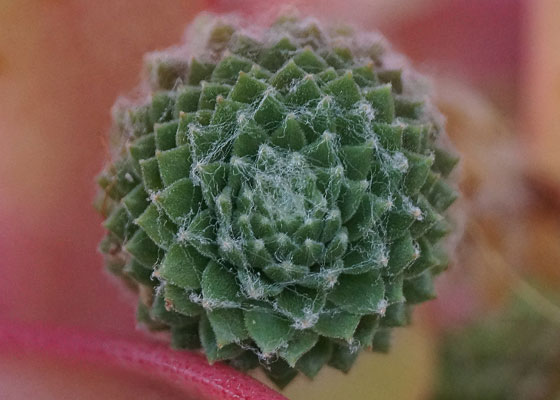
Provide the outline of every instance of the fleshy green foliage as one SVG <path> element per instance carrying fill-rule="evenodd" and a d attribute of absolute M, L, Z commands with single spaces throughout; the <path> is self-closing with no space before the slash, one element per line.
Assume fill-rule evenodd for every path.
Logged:
<path fill-rule="evenodd" d="M 476 322 L 460 331 L 448 334 L 444 341 L 440 350 L 440 370 L 438 382 L 433 400 L 473 400 L 477 399 L 500 400 L 550 400 L 560 398 L 560 343 L 559 338 L 560 326 L 556 311 L 541 314 L 545 307 L 538 309 L 540 305 L 528 304 L 522 299 L 515 299 L 501 312 Z M 557 294 L 548 292 L 556 297 L 552 310 L 560 305 Z"/>
<path fill-rule="evenodd" d="M 433 277 L 447 266 L 446 256 L 439 243 L 450 228 L 444 213 L 457 196 L 446 179 L 458 160 L 437 144 L 442 133 L 436 114 L 412 88 L 408 92 L 401 71 L 386 67 L 378 36 L 356 38 L 344 31 L 323 30 L 313 21 L 282 18 L 255 40 L 233 25 L 217 21 L 209 32 L 192 40 L 207 40 L 206 50 L 194 56 L 157 56 L 149 65 L 151 92 L 148 101 L 117 108 L 114 119 L 115 155 L 98 180 L 105 197 L 102 208 L 108 233 L 101 247 L 110 270 L 143 289 L 138 319 L 155 329 L 169 328 L 175 348 L 202 348 L 211 363 L 222 359 L 243 370 L 261 366 L 280 387 L 288 383 L 299 371 L 312 378 L 326 364 L 347 372 L 363 347 L 386 352 L 391 328 L 408 324 L 412 305 L 434 298 Z"/>

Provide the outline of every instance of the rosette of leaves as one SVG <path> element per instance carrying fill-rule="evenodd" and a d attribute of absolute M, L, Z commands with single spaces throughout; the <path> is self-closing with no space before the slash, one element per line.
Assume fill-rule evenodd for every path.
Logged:
<path fill-rule="evenodd" d="M 457 196 L 447 180 L 458 159 L 439 145 L 443 133 L 438 114 L 415 84 L 407 86 L 406 73 L 386 64 L 391 55 L 377 34 L 354 34 L 348 29 L 325 29 L 312 19 L 281 18 L 257 34 L 250 34 L 231 21 L 204 17 L 197 23 L 207 28 L 191 33 L 191 45 L 169 53 L 161 52 L 147 58 L 147 99 L 115 108 L 112 140 L 113 157 L 98 179 L 103 192 L 99 203 L 108 233 L 100 246 L 109 269 L 141 292 L 137 318 L 153 329 L 170 330 L 174 348 L 202 349 L 210 362 L 222 360 L 244 370 L 262 366 L 272 380 L 282 387 L 300 372 L 313 378 L 325 364 L 348 372 L 361 349 L 387 350 L 391 327 L 406 325 L 413 305 L 434 298 L 433 277 L 448 265 L 440 241 L 451 229 L 444 213 Z"/>
<path fill-rule="evenodd" d="M 442 400 L 452 399 L 457 400 L 483 399 L 496 400 L 544 400 L 560 398 L 560 343 L 558 339 L 560 330 L 560 321 L 558 317 L 558 297 L 556 293 L 544 291 L 556 298 L 554 303 L 542 305 L 528 303 L 520 297 L 512 299 L 500 312 L 486 317 L 458 331 L 448 333 L 444 339 L 440 351 L 439 377 L 433 399 Z"/>

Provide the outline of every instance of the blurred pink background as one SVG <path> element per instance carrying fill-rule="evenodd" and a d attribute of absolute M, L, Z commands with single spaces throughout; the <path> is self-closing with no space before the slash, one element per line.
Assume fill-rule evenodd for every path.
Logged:
<path fill-rule="evenodd" d="M 148 1 L 0 0 L 0 255 L 0 321 L 44 322 L 53 325 L 85 328 L 128 336 L 137 336 L 133 303 L 113 283 L 104 270 L 96 246 L 102 235 L 101 220 L 91 204 L 96 190 L 94 178 L 106 158 L 105 135 L 110 125 L 110 109 L 117 96 L 131 90 L 138 81 L 143 53 L 171 45 L 180 40 L 184 27 L 201 10 L 221 12 L 235 11 L 254 16 L 269 5 L 256 0 L 170 0 L 163 3 Z M 534 50 L 534 31 L 539 32 L 539 22 L 534 16 L 546 8 L 546 1 L 498 0 L 357 0 L 351 1 L 292 1 L 304 11 L 320 12 L 328 18 L 357 23 L 366 28 L 379 30 L 401 51 L 408 55 L 419 69 L 436 77 L 457 78 L 482 91 L 513 124 L 521 126 L 527 118 L 526 104 L 533 68 L 526 56 Z"/>

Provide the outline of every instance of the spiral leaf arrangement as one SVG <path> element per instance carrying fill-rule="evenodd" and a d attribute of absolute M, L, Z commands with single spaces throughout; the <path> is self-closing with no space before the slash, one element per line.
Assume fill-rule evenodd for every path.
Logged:
<path fill-rule="evenodd" d="M 174 348 L 202 349 L 210 362 L 222 360 L 244 370 L 261 366 L 277 385 L 284 386 L 299 372 L 313 378 L 325 364 L 347 372 L 363 347 L 386 352 L 392 327 L 406 325 L 413 305 L 434 298 L 433 277 L 447 266 L 446 255 L 439 241 L 451 230 L 444 213 L 457 196 L 447 180 L 458 159 L 439 145 L 443 134 L 439 116 L 406 71 L 390 68 L 388 60 L 393 56 L 378 35 L 353 32 L 346 28 L 324 28 L 314 20 L 283 17 L 257 34 L 251 34 L 232 21 L 205 16 L 196 23 L 190 47 L 151 55 L 147 60 L 147 99 L 115 107 L 112 141 L 113 157 L 98 179 L 103 192 L 99 204 L 108 233 L 100 245 L 109 269 L 141 292 L 137 318 L 152 329 L 170 330 Z"/>

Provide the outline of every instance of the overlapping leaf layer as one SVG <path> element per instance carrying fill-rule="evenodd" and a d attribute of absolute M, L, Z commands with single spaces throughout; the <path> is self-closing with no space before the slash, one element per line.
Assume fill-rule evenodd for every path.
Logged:
<path fill-rule="evenodd" d="M 312 21 L 282 17 L 256 39 L 233 24 L 216 20 L 206 34 L 194 39 L 207 41 L 205 49 L 194 57 L 161 53 L 149 61 L 150 100 L 115 110 L 115 155 L 98 179 L 104 195 L 100 204 L 108 233 L 101 245 L 108 268 L 141 292 L 137 318 L 153 329 L 170 330 L 175 348 L 203 349 L 210 362 L 224 360 L 244 370 L 261 366 L 280 387 L 288 383 L 299 371 L 312 378 L 326 364 L 347 372 L 362 348 L 386 351 L 391 327 L 407 325 L 411 306 L 434 297 L 433 277 L 448 264 L 439 241 L 450 231 L 444 213 L 457 196 L 446 179 L 458 160 L 438 145 L 442 133 L 435 111 L 403 79 L 401 70 L 386 66 L 386 49 L 375 37 L 355 35 L 346 29 L 324 29 Z"/>

